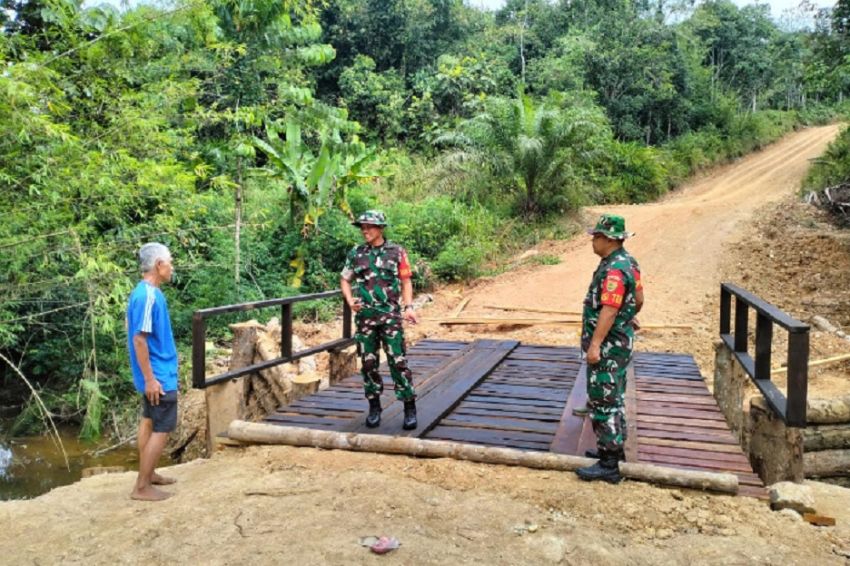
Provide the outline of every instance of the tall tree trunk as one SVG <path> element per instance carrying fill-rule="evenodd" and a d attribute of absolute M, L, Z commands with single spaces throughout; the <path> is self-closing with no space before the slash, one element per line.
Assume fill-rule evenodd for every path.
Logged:
<path fill-rule="evenodd" d="M 524 33 L 527 26 L 528 6 L 528 0 L 526 0 L 525 5 L 523 17 L 523 22 L 520 29 L 520 48 L 521 70 L 521 79 L 524 85 L 525 83 L 526 65 L 526 61 L 524 49 Z"/>
<path fill-rule="evenodd" d="M 241 236 L 242 207 L 243 203 L 242 168 L 242 157 L 237 158 L 237 174 L 235 196 L 235 247 L 234 251 L 235 255 L 234 262 L 234 281 L 236 290 L 237 300 L 239 295 L 240 273 L 241 269 L 240 264 Z"/>

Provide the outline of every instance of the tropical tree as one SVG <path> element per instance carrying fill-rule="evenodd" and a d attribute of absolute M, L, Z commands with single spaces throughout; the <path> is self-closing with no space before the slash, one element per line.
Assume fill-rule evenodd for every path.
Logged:
<path fill-rule="evenodd" d="M 555 92 L 538 104 L 521 89 L 514 99 L 493 98 L 488 101 L 486 111 L 462 123 L 457 131 L 442 137 L 438 142 L 453 145 L 458 149 L 447 158 L 456 161 L 461 160 L 477 168 L 483 163 L 492 179 L 502 179 L 504 189 L 518 196 L 520 208 L 526 215 L 534 215 L 558 209 L 563 211 L 573 207 L 582 199 L 581 187 L 569 181 L 576 179 L 576 169 L 593 160 L 593 140 L 610 133 L 601 112 L 591 106 L 578 105 L 568 106 L 563 96 Z"/>
<path fill-rule="evenodd" d="M 288 195 L 290 221 L 299 227 L 304 241 L 290 263 L 295 272 L 291 286 L 300 287 L 305 270 L 305 253 L 308 239 L 318 230 L 321 217 L 332 208 L 337 208 L 351 216 L 351 210 L 347 198 L 347 191 L 352 187 L 383 174 L 375 165 L 376 153 L 374 149 L 369 149 L 355 137 L 349 141 L 343 141 L 338 130 L 329 129 L 319 132 L 321 146 L 315 153 L 303 138 L 301 125 L 292 118 L 285 122 L 285 134 L 282 140 L 276 124 L 271 123 L 266 126 L 266 140 L 254 136 L 252 143 L 266 155 L 267 162 L 260 172 L 285 185 Z"/>

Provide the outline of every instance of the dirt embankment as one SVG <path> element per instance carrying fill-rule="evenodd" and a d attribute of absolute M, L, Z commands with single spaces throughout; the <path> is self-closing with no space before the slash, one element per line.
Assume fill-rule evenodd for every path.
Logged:
<path fill-rule="evenodd" d="M 672 564 L 847 564 L 850 557 L 850 490 L 812 483 L 819 512 L 839 519 L 835 528 L 814 528 L 790 514 L 772 513 L 764 502 L 742 497 L 713 496 L 628 482 L 615 486 L 581 483 L 575 475 L 450 461 L 276 447 L 225 450 L 210 460 L 199 460 L 169 470 L 179 481 L 172 499 L 153 505 L 128 500 L 133 473 L 94 477 L 32 500 L 0 503 L 3 531 L 0 543 L 2 561 L 16 564 L 148 562 L 240 563 L 372 564 L 380 561 L 410 564 Z M 694 329 L 644 332 L 637 347 L 644 350 L 692 352 L 709 376 L 720 280 L 734 280 L 801 318 L 818 314 L 847 325 L 847 285 L 836 285 L 850 270 L 846 237 L 833 233 L 819 216 L 791 199 L 810 158 L 819 154 L 838 129 L 829 127 L 796 132 L 770 148 L 715 171 L 656 204 L 613 209 L 625 215 L 630 229 L 639 234 L 628 246 L 641 262 L 648 294 L 644 322 L 693 323 Z M 559 265 L 529 265 L 469 287 L 445 288 L 436 293 L 436 302 L 422 310 L 423 323 L 410 331 L 413 339 L 430 336 L 461 340 L 487 335 L 540 343 L 576 344 L 575 332 L 548 326 L 513 328 L 509 333 L 488 327 L 447 330 L 428 320 L 449 314 L 464 297 L 470 297 L 469 314 L 510 316 L 484 307 L 491 304 L 575 310 L 596 262 L 585 237 L 570 241 L 545 243 L 540 249 L 561 258 Z M 846 365 L 813 373 L 813 392 L 835 393 L 850 386 Z M 367 535 L 391 535 L 401 539 L 402 548 L 385 557 L 372 556 L 357 540 Z M 812 337 L 814 358 L 843 347 L 817 332 Z"/>

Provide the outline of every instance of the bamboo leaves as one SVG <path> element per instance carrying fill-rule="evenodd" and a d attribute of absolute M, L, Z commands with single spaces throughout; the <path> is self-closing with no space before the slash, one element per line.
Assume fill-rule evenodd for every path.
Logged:
<path fill-rule="evenodd" d="M 320 130 L 317 135 L 321 143 L 316 153 L 303 138 L 301 124 L 292 118 L 285 121 L 285 134 L 282 140 L 275 124 L 269 124 L 266 129 L 267 139 L 253 137 L 253 144 L 266 156 L 266 163 L 261 172 L 283 184 L 287 188 L 290 222 L 299 226 L 302 236 L 306 239 L 319 229 L 321 217 L 332 208 L 337 208 L 350 215 L 351 210 L 346 197 L 346 190 L 366 180 L 386 173 L 375 165 L 376 152 L 355 139 L 349 142 L 342 141 L 339 131 L 332 129 Z M 300 286 L 305 269 L 305 245 L 301 246 L 291 264 L 295 271 L 292 286 Z"/>

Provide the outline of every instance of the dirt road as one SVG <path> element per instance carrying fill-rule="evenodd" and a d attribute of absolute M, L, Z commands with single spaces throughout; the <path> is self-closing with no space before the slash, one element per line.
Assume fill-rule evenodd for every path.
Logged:
<path fill-rule="evenodd" d="M 702 317 L 704 298 L 719 293 L 719 269 L 725 245 L 736 238 L 757 209 L 795 192 L 809 165 L 809 160 L 820 155 L 839 130 L 837 125 L 809 129 L 790 135 L 778 143 L 717 170 L 673 193 L 658 203 L 633 206 L 605 207 L 603 211 L 621 214 L 626 218 L 628 230 L 637 234 L 627 242 L 627 248 L 640 262 L 647 293 L 647 301 L 641 318 L 647 322 L 686 323 L 693 317 Z M 527 307 L 572 310 L 580 307 L 590 276 L 598 262 L 586 237 L 578 237 L 553 250 L 561 256 L 561 264 L 537 267 L 531 272 L 507 273 L 489 284 L 476 288 L 464 313 L 493 315 L 494 311 L 481 308 L 487 304 L 514 305 Z M 603 209 L 590 209 L 591 218 Z"/>
<path fill-rule="evenodd" d="M 797 515 L 772 512 L 763 501 L 658 488 L 630 481 L 616 486 L 583 483 L 573 474 L 479 465 L 462 462 L 278 447 L 228 449 L 209 460 L 199 460 L 168 470 L 180 480 L 171 490 L 177 495 L 160 504 L 129 501 L 133 473 L 97 476 L 29 501 L 0 502 L 0 562 L 14 564 L 192 563 L 197 564 L 625 564 L 850 564 L 850 490 L 813 483 L 818 512 L 838 518 L 835 528 L 816 528 L 801 521 Z M 774 146 L 718 170 L 656 204 L 608 209 L 623 213 L 638 236 L 628 245 L 642 263 L 648 293 L 645 321 L 679 322 L 704 313 L 734 246 L 758 208 L 793 194 L 808 163 L 837 132 L 836 126 L 796 132 Z M 559 254 L 560 265 L 526 267 L 469 288 L 441 290 L 436 303 L 422 311 L 424 321 L 412 334 L 464 339 L 497 331 L 490 329 L 448 331 L 427 320 L 450 311 L 464 296 L 472 299 L 468 312 L 495 315 L 483 305 L 492 303 L 570 309 L 579 304 L 596 261 L 584 236 L 571 241 L 545 243 L 545 252 Z M 639 344 L 690 351 L 687 339 L 710 351 L 711 332 L 643 337 Z M 385 557 L 373 556 L 357 540 L 370 534 L 399 537 L 402 547 Z M 570 343 L 563 328 L 534 327 L 510 332 L 525 341 Z"/>

